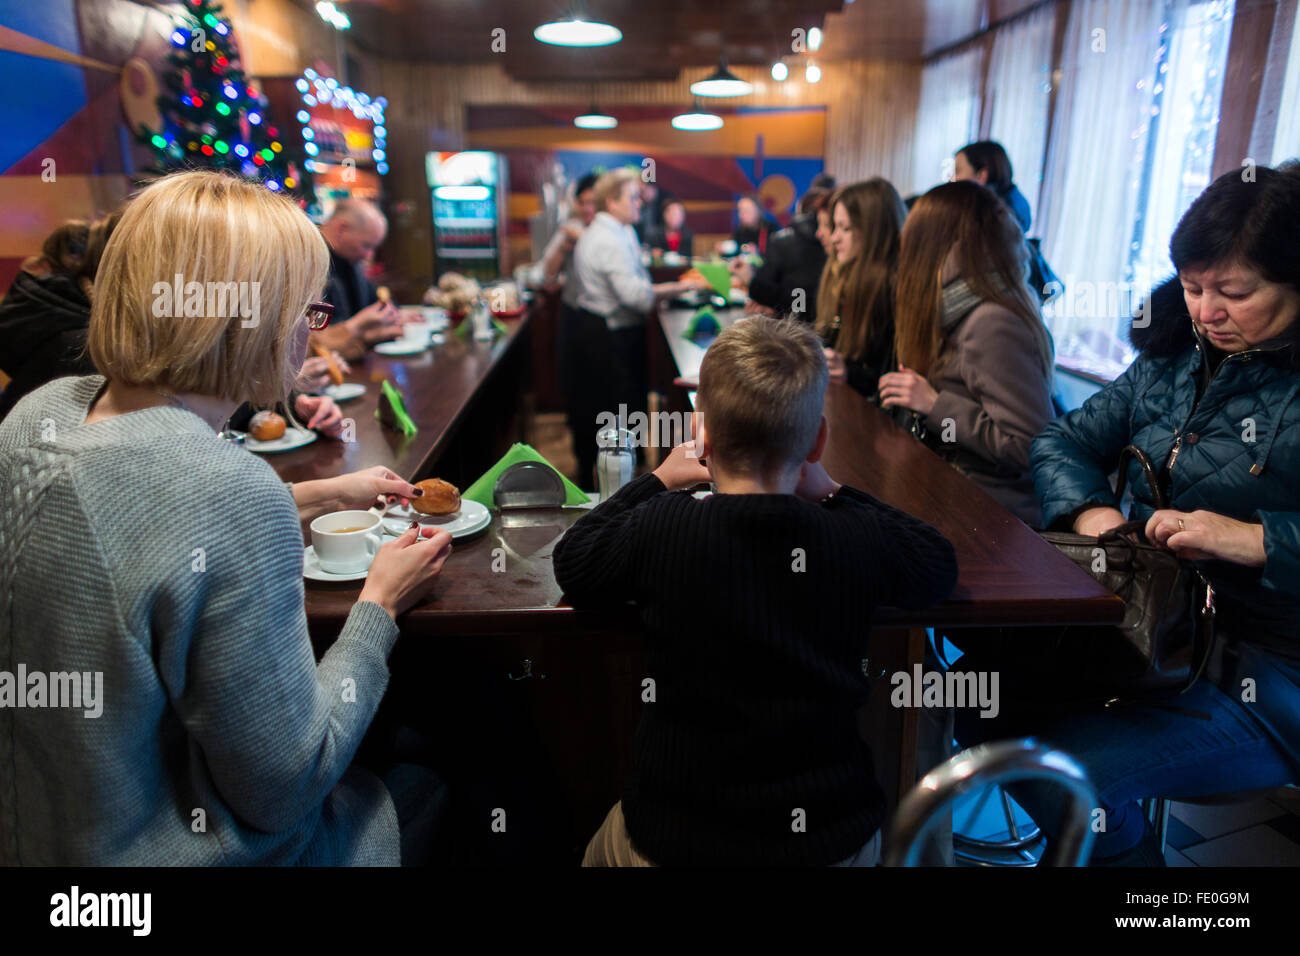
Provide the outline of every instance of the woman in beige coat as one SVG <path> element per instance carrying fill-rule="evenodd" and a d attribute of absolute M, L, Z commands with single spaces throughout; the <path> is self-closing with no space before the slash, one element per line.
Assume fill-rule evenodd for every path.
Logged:
<path fill-rule="evenodd" d="M 1031 441 L 1053 417 L 1051 390 L 1053 362 L 1051 341 L 1025 278 L 1025 246 L 1020 228 L 997 196 L 974 182 L 953 182 L 931 190 L 915 203 L 902 232 L 898 272 L 895 325 L 899 369 L 880 377 L 881 406 L 899 409 L 905 422 L 933 449 L 1025 522 L 1036 527 L 1041 519 L 1028 462 Z"/>

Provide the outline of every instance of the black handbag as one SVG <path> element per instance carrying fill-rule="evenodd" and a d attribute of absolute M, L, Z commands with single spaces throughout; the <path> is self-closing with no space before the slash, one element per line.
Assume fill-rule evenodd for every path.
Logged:
<path fill-rule="evenodd" d="M 1125 602 L 1123 622 L 1113 626 L 1071 626 L 1062 633 L 1055 657 L 1059 664 L 1067 665 L 1079 689 L 1110 698 L 1134 698 L 1169 693 L 1185 693 L 1202 675 L 1213 651 L 1215 609 L 1213 588 L 1202 573 L 1167 550 L 1141 540 L 1145 522 L 1129 521 L 1097 537 L 1070 533 L 1042 532 L 1043 537 Z M 1139 461 L 1158 509 L 1169 507 L 1149 458 L 1139 447 L 1128 445 L 1121 454 L 1116 494 L 1119 501 L 1123 496 L 1129 457 Z"/>

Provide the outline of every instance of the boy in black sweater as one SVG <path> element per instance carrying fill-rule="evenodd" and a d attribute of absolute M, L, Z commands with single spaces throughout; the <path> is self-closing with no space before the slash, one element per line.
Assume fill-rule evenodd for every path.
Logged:
<path fill-rule="evenodd" d="M 869 750 L 860 738 L 854 714 L 869 694 L 861 663 L 876 606 L 926 607 L 947 597 L 956 580 L 956 560 L 950 543 L 930 525 L 831 479 L 819 462 L 828 434 L 822 411 L 828 375 L 820 340 L 803 324 L 756 318 L 735 324 L 719 336 L 703 358 L 692 441 L 676 448 L 655 471 L 630 483 L 575 524 L 554 548 L 554 571 L 570 602 L 579 607 L 636 601 L 646 628 L 654 699 L 643 706 L 631 775 L 623 795 L 589 845 L 584 865 L 873 865 L 884 804 Z M 702 500 L 682 491 L 711 480 L 718 492 Z"/>

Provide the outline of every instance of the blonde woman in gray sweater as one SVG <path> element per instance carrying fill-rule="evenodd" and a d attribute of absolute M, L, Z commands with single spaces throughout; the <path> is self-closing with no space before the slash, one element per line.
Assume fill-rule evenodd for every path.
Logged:
<path fill-rule="evenodd" d="M 400 838 L 393 801 L 378 778 L 349 764 L 388 684 L 387 657 L 399 633 L 394 618 L 426 593 L 450 550 L 450 537 L 421 540 L 412 532 L 381 548 L 341 634 L 318 665 L 309 642 L 303 600 L 301 515 L 329 508 L 330 501 L 407 491 L 397 477 L 365 472 L 291 492 L 264 461 L 218 438 L 215 430 L 243 400 L 266 406 L 287 396 L 306 351 L 308 306 L 325 284 L 329 253 L 317 230 L 293 204 L 253 183 L 213 173 L 193 172 L 162 178 L 130 204 L 104 253 L 90 322 L 88 348 L 102 375 L 58 379 L 27 395 L 0 426 L 0 668 L 26 675 L 24 707 L 5 697 L 5 674 L 0 673 L 0 864 L 397 864 Z M 184 283 L 253 283 L 259 307 L 254 317 L 177 315 L 155 291 L 179 275 Z M 81 675 L 81 707 L 65 705 L 71 674 Z"/>

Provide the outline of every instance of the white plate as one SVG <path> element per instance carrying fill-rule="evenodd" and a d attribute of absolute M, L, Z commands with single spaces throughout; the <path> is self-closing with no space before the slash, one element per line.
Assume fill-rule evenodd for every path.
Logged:
<path fill-rule="evenodd" d="M 304 548 L 304 577 L 311 580 L 326 582 L 345 582 L 361 580 L 368 575 L 368 567 L 361 571 L 344 574 L 338 574 L 326 571 L 321 568 L 313 546 L 309 545 Z"/>
<path fill-rule="evenodd" d="M 366 385 L 359 383 L 350 383 L 346 382 L 338 385 L 330 385 L 325 388 L 325 394 L 336 402 L 344 402 L 362 396 L 366 391 Z"/>
<path fill-rule="evenodd" d="M 389 507 L 384 516 L 383 526 L 386 534 L 398 536 L 405 532 L 413 518 L 419 518 L 421 527 L 440 528 L 451 533 L 454 538 L 464 537 L 481 531 L 491 523 L 491 511 L 477 502 L 462 499 L 461 509 L 456 514 L 445 517 L 419 514 L 409 507 L 404 508 L 395 504 Z"/>
<path fill-rule="evenodd" d="M 289 426 L 280 438 L 268 441 L 257 440 L 250 435 L 245 440 L 244 447 L 251 451 L 264 454 L 286 452 L 315 442 L 318 436 L 315 432 L 304 428 Z"/>
<path fill-rule="evenodd" d="M 392 356 L 401 356 L 417 354 L 424 351 L 428 348 L 428 343 L 421 341 L 413 341 L 405 339 L 398 339 L 393 341 L 375 344 L 374 349 L 377 354 Z"/>

